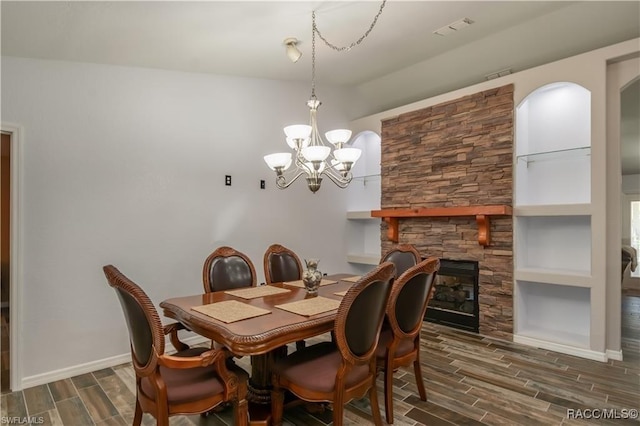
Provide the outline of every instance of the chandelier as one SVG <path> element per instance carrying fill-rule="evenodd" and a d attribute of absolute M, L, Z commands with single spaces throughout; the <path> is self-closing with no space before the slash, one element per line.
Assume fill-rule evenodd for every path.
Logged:
<path fill-rule="evenodd" d="M 317 119 L 317 111 L 321 103 L 317 98 L 315 92 L 315 39 L 316 33 L 326 45 L 337 51 L 347 51 L 359 44 L 367 37 L 375 25 L 387 1 L 383 0 L 379 10 L 368 30 L 356 41 L 345 47 L 339 47 L 332 44 L 321 34 L 316 25 L 315 11 L 312 12 L 312 38 L 311 97 L 307 102 L 310 112 L 310 124 L 291 125 L 284 128 L 287 143 L 294 152 L 285 152 L 266 155 L 264 159 L 267 164 L 276 174 L 276 184 L 278 188 L 285 189 L 303 175 L 306 179 L 308 187 L 315 194 L 320 188 L 324 176 L 341 188 L 346 188 L 353 179 L 351 169 L 361 155 L 361 150 L 347 146 L 351 137 L 351 131 L 346 129 L 337 129 L 326 132 L 325 136 L 329 144 L 325 143 L 318 130 Z"/>

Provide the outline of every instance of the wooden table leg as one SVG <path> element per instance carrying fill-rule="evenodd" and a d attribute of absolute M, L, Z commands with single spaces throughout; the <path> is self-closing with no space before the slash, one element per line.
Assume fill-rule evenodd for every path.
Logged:
<path fill-rule="evenodd" d="M 261 355 L 251 356 L 251 376 L 249 380 L 248 393 L 247 399 L 251 402 L 261 404 L 270 404 L 271 398 L 270 394 L 272 387 L 271 383 L 272 367 L 275 361 L 287 355 L 287 347 L 284 346 L 265 354 Z"/>
<path fill-rule="evenodd" d="M 249 405 L 250 425 L 270 425 L 271 399 L 271 377 L 272 367 L 275 361 L 287 355 L 287 347 L 283 346 L 266 354 L 251 356 L 251 374 L 248 385 L 248 391 L 247 398 Z"/>

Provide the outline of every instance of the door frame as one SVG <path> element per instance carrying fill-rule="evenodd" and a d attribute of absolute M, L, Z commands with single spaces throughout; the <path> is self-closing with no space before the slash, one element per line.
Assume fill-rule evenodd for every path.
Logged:
<path fill-rule="evenodd" d="M 11 226 L 10 233 L 11 258 L 10 267 L 10 391 L 22 390 L 22 382 L 21 355 L 22 351 L 20 333 L 22 322 L 22 281 L 23 277 L 22 248 L 23 226 L 22 222 L 23 202 L 23 157 L 24 129 L 18 124 L 2 122 L 0 126 L 1 133 L 10 135 L 11 150 L 10 155 L 11 174 L 10 215 Z"/>
<path fill-rule="evenodd" d="M 606 352 L 610 360 L 623 360 L 621 340 L 622 316 L 621 304 L 622 300 L 621 278 L 622 276 L 620 266 L 621 261 L 622 219 L 621 203 L 622 199 L 622 175 L 620 159 L 621 152 L 620 119 L 621 115 L 620 106 L 621 92 L 630 84 L 640 77 L 638 73 L 638 66 L 640 59 L 639 52 L 630 55 L 610 60 L 607 64 L 606 79 L 606 113 L 607 117 L 606 144 L 606 215 L 608 219 L 606 229 L 606 326 L 605 330 L 606 342 Z"/>

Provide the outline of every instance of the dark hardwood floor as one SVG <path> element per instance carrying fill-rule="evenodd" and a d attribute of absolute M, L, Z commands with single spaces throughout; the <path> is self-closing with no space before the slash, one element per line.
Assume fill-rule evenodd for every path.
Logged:
<path fill-rule="evenodd" d="M 560 425 L 588 424 L 599 425 L 640 424 L 629 419 L 609 420 L 568 419 L 568 410 L 589 409 L 634 409 L 640 406 L 640 355 L 637 344 L 629 337 L 624 346 L 624 361 L 596 362 L 425 323 L 422 333 L 421 361 L 428 397 L 426 402 L 419 400 L 412 371 L 402 369 L 395 374 L 395 425 L 404 425 Z M 77 426 L 92 425 L 131 425 L 135 398 L 135 379 L 130 363 L 118 366 L 4 395 L 1 399 L 2 415 L 22 417 L 31 416 L 42 417 L 42 424 Z M 285 411 L 285 425 L 325 425 L 331 422 L 331 411 L 311 415 L 301 406 Z M 171 425 L 231 425 L 231 410 L 226 410 L 205 418 L 198 416 L 184 416 L 172 418 Z M 372 422 L 367 398 L 349 403 L 345 415 L 345 425 L 368 425 Z M 156 424 L 151 416 L 145 414 L 143 422 L 146 426 Z M 247 368 L 248 358 L 244 357 L 237 362 Z M 380 377 L 378 381 L 379 399 L 383 403 Z M 628 302 L 640 305 L 640 299 Z"/>
<path fill-rule="evenodd" d="M 9 320 L 10 316 L 8 307 L 4 307 L 0 309 L 0 343 L 1 347 L 0 354 L 0 392 L 5 393 L 10 390 L 10 385 L 9 381 L 10 377 L 9 371 L 10 361 L 10 325 Z"/>

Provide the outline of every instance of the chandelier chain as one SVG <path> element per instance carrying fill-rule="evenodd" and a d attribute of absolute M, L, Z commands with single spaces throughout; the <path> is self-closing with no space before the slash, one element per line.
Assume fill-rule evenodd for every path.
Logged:
<path fill-rule="evenodd" d="M 322 34 L 318 28 L 315 22 L 315 11 L 312 12 L 313 26 L 313 30 L 312 43 L 314 42 L 316 33 L 325 44 L 331 48 L 336 51 L 348 51 L 354 47 L 361 44 L 364 39 L 368 36 L 375 26 L 386 4 L 387 0 L 383 0 L 381 4 L 378 12 L 366 32 L 357 40 L 353 42 L 347 46 L 337 46 L 328 41 Z M 312 48 L 313 51 L 313 45 Z"/>
<path fill-rule="evenodd" d="M 315 18 L 315 11 L 312 11 L 312 80 L 312 84 L 311 97 L 312 99 L 316 99 L 315 90 L 315 38 L 316 30 L 315 32 L 316 27 Z"/>

